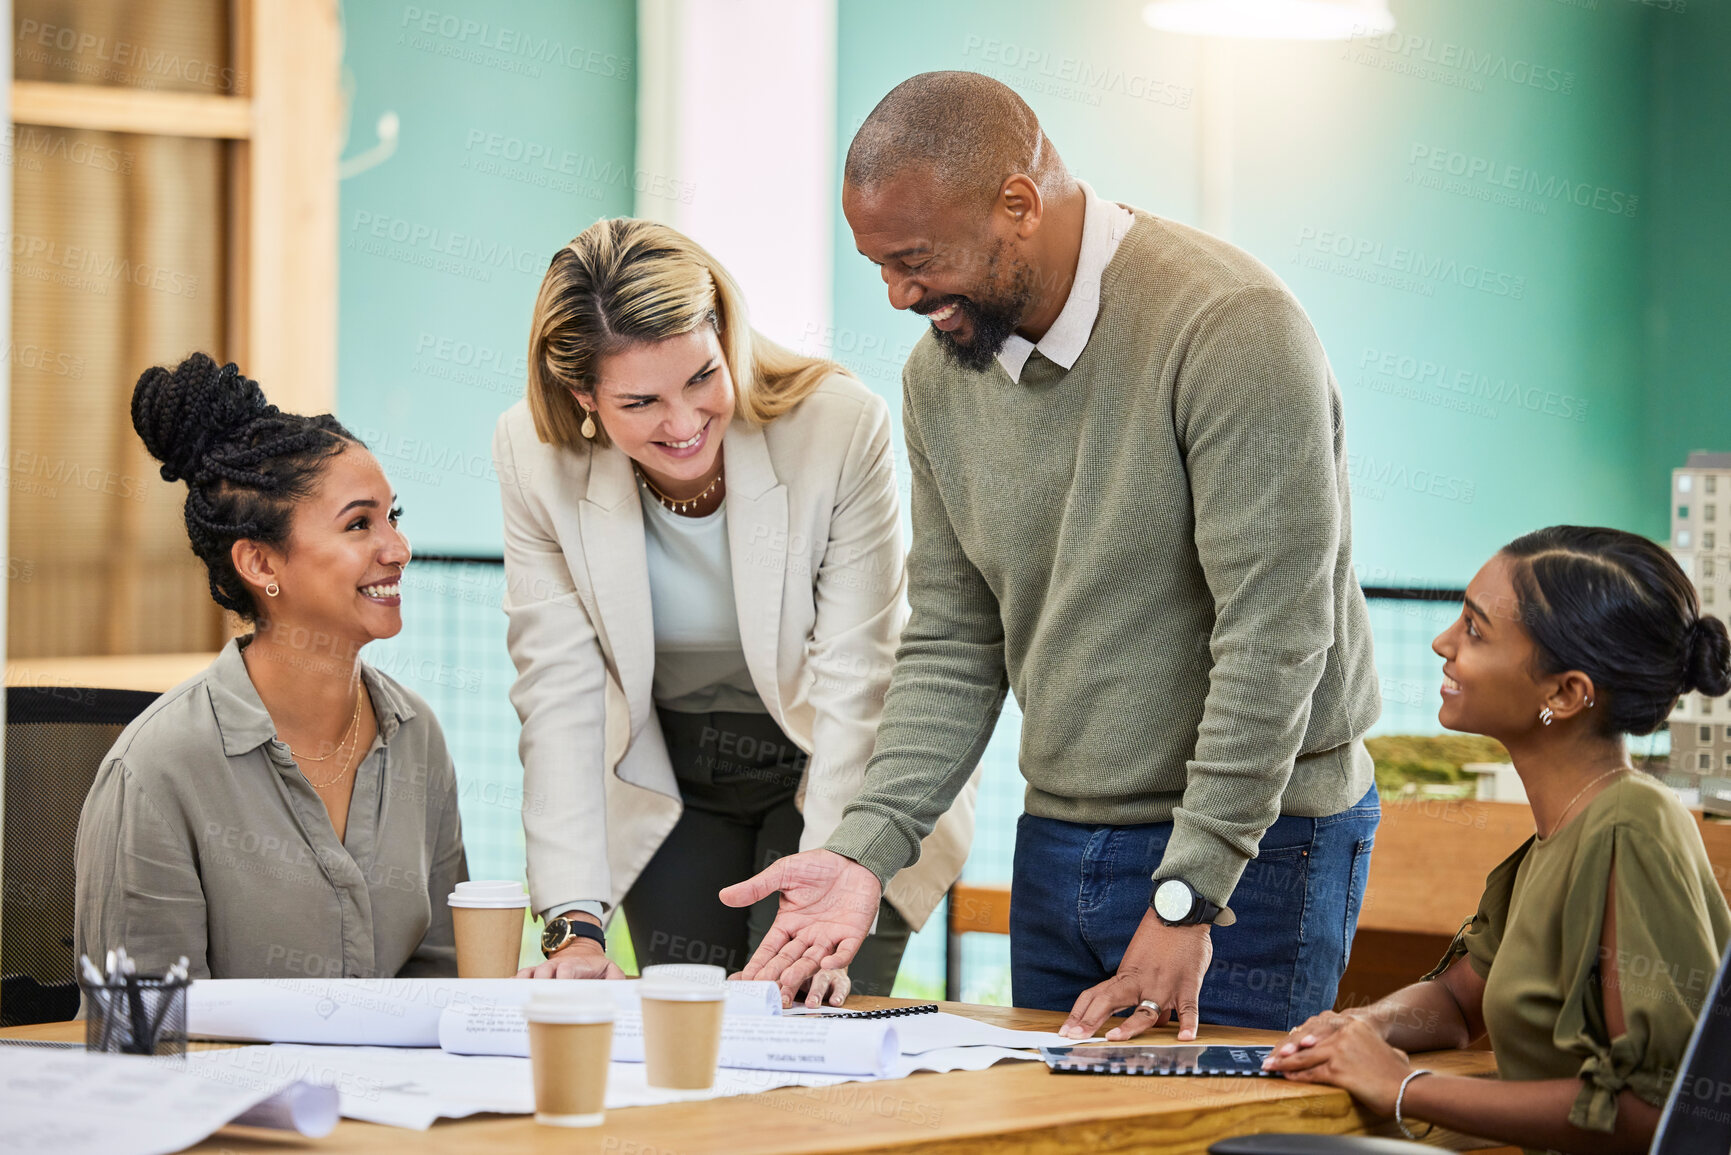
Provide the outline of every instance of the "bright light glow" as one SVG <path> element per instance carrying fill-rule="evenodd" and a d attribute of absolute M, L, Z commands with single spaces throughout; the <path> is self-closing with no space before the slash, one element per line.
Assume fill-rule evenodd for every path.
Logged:
<path fill-rule="evenodd" d="M 1387 34 L 1396 26 L 1385 0 L 1157 0 L 1144 8 L 1144 20 L 1155 29 L 1188 35 L 1246 38 L 1316 40 L 1340 40 Z"/>

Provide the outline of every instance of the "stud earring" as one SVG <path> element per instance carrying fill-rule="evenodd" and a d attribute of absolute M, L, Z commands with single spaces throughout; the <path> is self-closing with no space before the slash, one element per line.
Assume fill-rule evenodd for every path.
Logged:
<path fill-rule="evenodd" d="M 580 429 L 580 431 L 585 438 L 592 440 L 596 435 L 596 426 L 593 412 L 585 408 L 585 419 Z"/>
<path fill-rule="evenodd" d="M 1552 722 L 1554 714 L 1551 708 L 1547 706 L 1541 709 L 1539 716 L 1543 725 L 1549 726 Z"/>
<path fill-rule="evenodd" d="M 273 581 L 267 584 L 265 591 L 267 595 L 273 598 L 280 594 L 280 588 L 278 584 Z"/>
<path fill-rule="evenodd" d="M 1588 708 L 1593 708 L 1595 704 L 1595 699 L 1591 697 L 1588 697 L 1584 705 Z"/>

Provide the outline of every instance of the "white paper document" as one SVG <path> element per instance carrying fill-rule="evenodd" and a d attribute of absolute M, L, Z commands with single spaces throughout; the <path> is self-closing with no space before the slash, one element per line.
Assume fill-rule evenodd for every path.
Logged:
<path fill-rule="evenodd" d="M 901 1053 L 897 1035 L 902 1020 L 849 1021 L 835 1018 L 796 1018 L 728 1013 L 724 1018 L 718 1063 L 723 1067 L 885 1077 L 892 1072 Z M 494 1004 L 466 1004 L 446 1008 L 439 1021 L 439 1046 L 453 1054 L 529 1056 L 529 1032 L 519 1007 Z M 641 1014 L 620 1010 L 614 1024 L 612 1058 L 617 1062 L 643 1062 L 644 1054 Z"/>
<path fill-rule="evenodd" d="M 484 1112 L 519 1114 L 533 1112 L 533 1087 L 528 1059 L 453 1056 L 435 1048 L 275 1045 L 190 1053 L 188 1062 L 208 1078 L 262 1081 L 288 1072 L 292 1077 L 334 1085 L 339 1092 L 343 1117 L 423 1131 L 440 1117 L 461 1118 Z"/>
<path fill-rule="evenodd" d="M 584 984 L 609 993 L 619 1010 L 635 1012 L 640 1005 L 637 980 L 407 979 L 225 979 L 195 981 L 188 991 L 188 1033 L 195 1038 L 272 1042 L 411 1047 L 439 1046 L 439 1017 L 446 1007 L 482 1002 L 521 1007 L 541 983 Z M 728 982 L 728 1015 L 780 1015 L 780 989 L 772 982 Z"/>
<path fill-rule="evenodd" d="M 1040 1047 L 1074 1045 L 1076 1041 L 1053 1032 L 1027 1031 L 1000 1027 L 946 1012 L 899 1016 L 884 1021 L 895 1023 L 902 1054 L 918 1054 L 941 1048 L 980 1046 L 1035 1049 Z M 796 1010 L 785 1013 L 787 1018 L 808 1021 L 819 1019 L 815 1013 L 800 1013 Z M 848 1018 L 839 1016 L 820 1020 L 845 1022 Z"/>
<path fill-rule="evenodd" d="M 196 1144 L 230 1122 L 289 1128 L 316 1137 L 330 1133 L 337 1121 L 339 1098 L 335 1088 L 300 1084 L 294 1077 L 259 1071 L 238 1078 L 232 1071 L 200 1069 L 188 1060 L 0 1047 L 0 1152 L 63 1155 L 166 1155 Z"/>
<path fill-rule="evenodd" d="M 526 1114 L 534 1111 L 531 1060 L 515 1057 L 454 1055 L 441 1050 L 279 1044 L 192 1054 L 187 1061 L 209 1077 L 262 1079 L 268 1073 L 289 1073 L 334 1084 L 341 1092 L 341 1110 L 344 1117 L 424 1131 L 439 1118 L 460 1118 L 483 1112 Z M 714 1086 L 704 1091 L 680 1091 L 649 1087 L 643 1062 L 616 1062 L 611 1065 L 605 1105 L 610 1109 L 729 1097 L 788 1087 L 829 1087 L 848 1082 L 875 1082 L 874 1076 L 719 1068 Z M 898 1057 L 889 1077 L 901 1077 L 919 1070 L 981 1069 L 1003 1060 L 1038 1060 L 1037 1054 L 983 1046 Z"/>

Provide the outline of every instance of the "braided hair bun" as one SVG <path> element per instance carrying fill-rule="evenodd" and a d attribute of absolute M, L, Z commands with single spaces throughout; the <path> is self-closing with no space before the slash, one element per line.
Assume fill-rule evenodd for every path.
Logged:
<path fill-rule="evenodd" d="M 161 463 L 160 474 L 167 481 L 184 480 L 189 488 L 184 513 L 191 549 L 208 567 L 211 593 L 217 604 L 252 622 L 258 618 L 252 592 L 233 567 L 232 548 L 236 541 L 249 540 L 281 548 L 288 542 L 294 506 L 315 490 L 326 461 L 359 441 L 328 413 L 311 417 L 284 413 L 267 401 L 259 385 L 231 363 L 220 366 L 205 353 L 194 353 L 172 369 L 154 366 L 140 375 L 131 404 L 132 424 L 149 452 Z"/>
<path fill-rule="evenodd" d="M 257 383 L 241 374 L 233 362 L 220 366 L 205 353 L 193 353 L 172 370 L 160 366 L 147 369 L 139 378 L 132 399 L 132 423 L 148 451 L 162 463 L 160 474 L 167 481 L 200 478 L 208 453 L 222 438 L 259 418 L 276 416 L 279 411 L 268 403 Z"/>
<path fill-rule="evenodd" d="M 1716 617 L 1703 615 L 1691 627 L 1687 663 L 1685 692 L 1697 691 L 1710 696 L 1721 696 L 1731 689 L 1731 635 L 1724 621 Z"/>

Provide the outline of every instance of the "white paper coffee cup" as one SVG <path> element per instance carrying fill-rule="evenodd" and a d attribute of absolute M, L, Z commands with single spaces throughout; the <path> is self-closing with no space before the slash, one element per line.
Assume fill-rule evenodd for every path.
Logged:
<path fill-rule="evenodd" d="M 459 978 L 502 978 L 515 976 L 519 968 L 525 910 L 530 900 L 521 883 L 516 881 L 471 881 L 458 883 L 447 900 L 452 912 Z"/>
<path fill-rule="evenodd" d="M 581 988 L 559 986 L 534 992 L 522 1011 L 528 1024 L 537 1123 L 566 1127 L 594 1127 L 604 1122 L 606 1086 L 610 1068 L 615 1005 L 611 996 Z"/>
<path fill-rule="evenodd" d="M 707 1089 L 714 1084 L 727 996 L 725 984 L 657 979 L 639 984 L 647 1083 L 651 1086 L 687 1090 Z"/>

